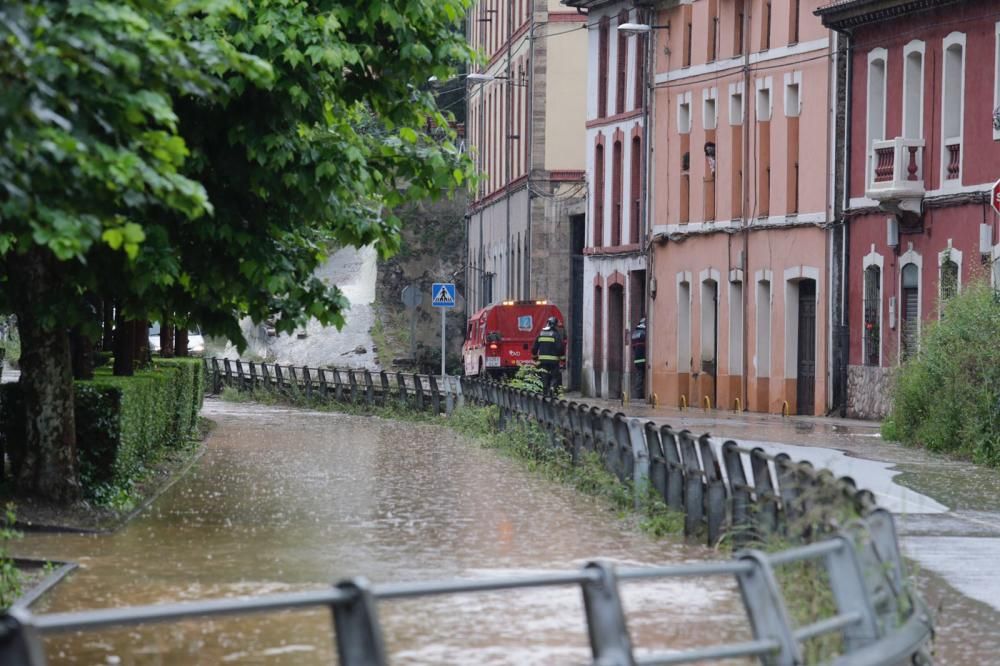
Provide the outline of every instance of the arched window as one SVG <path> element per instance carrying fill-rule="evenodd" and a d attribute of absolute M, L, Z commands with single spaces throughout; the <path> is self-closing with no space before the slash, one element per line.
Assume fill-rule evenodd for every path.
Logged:
<path fill-rule="evenodd" d="M 613 199 L 612 206 L 612 213 L 611 246 L 621 246 L 622 238 L 623 206 L 623 181 L 623 147 L 621 139 L 615 139 L 613 146 L 613 167 L 612 190 Z"/>
<path fill-rule="evenodd" d="M 903 266 L 901 278 L 902 298 L 900 319 L 901 323 L 901 358 L 905 360 L 911 357 L 916 353 L 919 343 L 920 305 L 919 301 L 920 297 L 919 290 L 920 272 L 918 266 L 912 262 Z"/>
<path fill-rule="evenodd" d="M 876 265 L 869 265 L 864 272 L 864 323 L 863 354 L 864 364 L 870 366 L 880 366 L 881 292 L 881 268 Z"/>
<path fill-rule="evenodd" d="M 958 293 L 959 277 L 959 265 L 949 257 L 942 261 L 940 268 L 940 297 L 942 302 L 946 301 Z"/>
<path fill-rule="evenodd" d="M 609 17 L 605 16 L 601 18 L 599 30 L 599 50 L 597 104 L 597 113 L 598 117 L 603 117 L 607 115 L 608 82 L 609 50 L 610 22 Z"/>
<path fill-rule="evenodd" d="M 965 34 L 952 32 L 944 41 L 943 75 L 942 88 L 942 139 L 944 146 L 942 153 L 943 182 L 953 181 L 954 185 L 961 181 L 961 154 L 963 127 L 964 67 Z"/>
<path fill-rule="evenodd" d="M 924 42 L 913 40 L 905 48 L 903 107 L 903 137 L 910 139 L 920 139 L 923 135 L 922 123 L 923 119 Z"/>
<path fill-rule="evenodd" d="M 592 227 L 593 233 L 593 247 L 603 247 L 603 225 L 605 212 L 604 208 L 605 178 L 605 160 L 603 143 L 598 143 L 595 147 L 594 179 L 593 186 L 594 190 L 593 195 L 594 202 Z"/>

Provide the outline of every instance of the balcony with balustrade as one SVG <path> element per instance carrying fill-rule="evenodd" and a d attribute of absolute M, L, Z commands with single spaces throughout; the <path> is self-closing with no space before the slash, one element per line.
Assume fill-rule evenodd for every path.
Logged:
<path fill-rule="evenodd" d="M 898 137 L 893 139 L 874 141 L 869 158 L 870 170 L 868 176 L 867 197 L 878 201 L 885 210 L 892 212 L 906 212 L 920 215 L 921 203 L 925 193 L 923 166 L 924 141 L 920 139 L 911 139 Z"/>

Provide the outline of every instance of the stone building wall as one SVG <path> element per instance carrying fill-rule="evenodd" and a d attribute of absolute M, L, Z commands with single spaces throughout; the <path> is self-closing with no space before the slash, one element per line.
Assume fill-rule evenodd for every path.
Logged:
<path fill-rule="evenodd" d="M 852 418 L 875 420 L 880 420 L 887 415 L 892 406 L 891 397 L 892 369 L 875 366 L 866 366 L 848 365 L 847 406 L 847 417 Z"/>

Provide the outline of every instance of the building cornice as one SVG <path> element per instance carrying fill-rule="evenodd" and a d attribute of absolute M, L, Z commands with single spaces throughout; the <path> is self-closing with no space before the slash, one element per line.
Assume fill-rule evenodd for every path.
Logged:
<path fill-rule="evenodd" d="M 956 3 L 960 0 L 841 0 L 816 9 L 814 14 L 820 17 L 824 25 L 830 28 L 839 30 L 848 29 L 871 23 L 884 21 Z"/>

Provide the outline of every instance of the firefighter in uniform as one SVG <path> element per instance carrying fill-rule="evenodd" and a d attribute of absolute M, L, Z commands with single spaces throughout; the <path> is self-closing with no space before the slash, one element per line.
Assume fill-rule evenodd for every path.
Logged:
<path fill-rule="evenodd" d="M 558 320 L 554 316 L 549 318 L 534 343 L 532 350 L 532 356 L 544 372 L 543 381 L 543 394 L 549 395 L 555 392 L 561 384 L 561 376 L 560 363 L 564 357 L 564 350 L 563 337 L 558 328 Z"/>
<path fill-rule="evenodd" d="M 644 316 L 639 322 L 635 329 L 632 333 L 630 339 L 630 345 L 632 350 L 634 385 L 634 394 L 635 398 L 643 398 L 645 387 L 646 353 L 646 321 Z"/>

